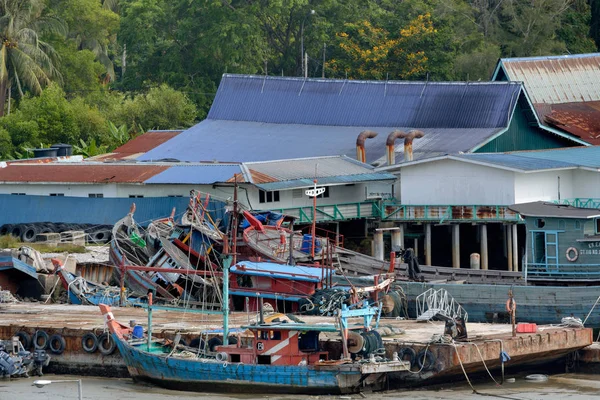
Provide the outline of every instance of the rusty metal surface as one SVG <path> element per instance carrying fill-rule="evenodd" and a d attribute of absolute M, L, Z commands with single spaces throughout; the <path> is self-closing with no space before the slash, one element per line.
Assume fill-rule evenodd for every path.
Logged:
<path fill-rule="evenodd" d="M 83 164 L 60 165 L 56 164 L 37 164 L 33 165 L 23 164 L 10 165 L 5 168 L 0 168 L 0 182 L 46 182 L 69 183 L 142 183 L 148 179 L 168 169 L 168 166 L 148 165 L 123 165 L 89 164 L 81 163 Z"/>
<path fill-rule="evenodd" d="M 510 80 L 523 82 L 532 103 L 544 103 L 548 104 L 574 102 L 600 101 L 600 53 L 568 56 L 557 56 L 522 58 L 502 59 L 501 63 Z"/>
<path fill-rule="evenodd" d="M 149 131 L 129 141 L 125 144 L 117 148 L 110 153 L 94 157 L 91 159 L 98 161 L 134 159 L 155 148 L 180 134 L 182 130 L 168 130 L 166 131 Z"/>
<path fill-rule="evenodd" d="M 551 104 L 549 113 L 544 114 L 544 121 L 549 124 L 578 136 L 594 145 L 600 145 L 600 101 L 591 101 L 583 103 L 573 103 Z"/>

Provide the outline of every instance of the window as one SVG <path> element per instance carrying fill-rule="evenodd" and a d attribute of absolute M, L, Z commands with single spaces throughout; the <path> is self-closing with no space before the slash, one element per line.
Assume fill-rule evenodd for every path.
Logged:
<path fill-rule="evenodd" d="M 137 195 L 133 194 L 134 195 L 129 195 L 129 198 L 142 198 L 145 196 L 141 195 Z"/>
<path fill-rule="evenodd" d="M 558 229 L 561 230 L 565 230 L 566 228 L 566 224 L 565 220 L 559 220 L 558 223 Z"/>
<path fill-rule="evenodd" d="M 101 193 L 91 193 L 87 196 L 90 198 L 103 198 L 103 194 Z"/>
<path fill-rule="evenodd" d="M 293 189 L 292 192 L 292 198 L 296 199 L 301 198 L 302 198 L 303 194 L 303 193 L 302 189 Z"/>
<path fill-rule="evenodd" d="M 167 197 L 171 198 L 175 198 L 184 197 L 181 195 L 169 195 Z"/>
<path fill-rule="evenodd" d="M 260 203 L 264 203 L 279 202 L 280 200 L 280 195 L 279 191 L 267 191 L 259 190 L 259 201 Z"/>
<path fill-rule="evenodd" d="M 538 228 L 543 228 L 545 225 L 545 220 L 541 218 L 539 218 L 535 220 L 535 227 Z"/>
<path fill-rule="evenodd" d="M 581 226 L 581 221 L 577 220 L 575 222 L 575 230 L 581 230 L 582 224 Z"/>
<path fill-rule="evenodd" d="M 595 221 L 595 232 L 596 234 L 600 234 L 600 218 L 596 218 Z"/>
<path fill-rule="evenodd" d="M 64 197 L 64 193 L 50 193 L 49 196 L 56 197 Z"/>
<path fill-rule="evenodd" d="M 319 198 L 329 198 L 329 188 L 327 185 L 325 188 L 325 192 L 322 194 L 316 197 Z"/>
<path fill-rule="evenodd" d="M 11 195 L 19 195 L 23 196 L 27 194 L 23 193 L 11 193 Z"/>

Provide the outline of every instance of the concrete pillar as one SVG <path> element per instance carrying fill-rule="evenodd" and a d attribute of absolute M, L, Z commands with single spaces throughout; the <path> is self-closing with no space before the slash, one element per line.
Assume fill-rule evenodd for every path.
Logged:
<path fill-rule="evenodd" d="M 460 268 L 460 224 L 456 224 L 452 226 L 452 264 L 453 268 Z"/>
<path fill-rule="evenodd" d="M 511 225 L 507 225 L 505 230 L 506 234 L 507 249 L 508 271 L 513 271 L 513 254 L 512 232 L 510 226 Z"/>
<path fill-rule="evenodd" d="M 481 269 L 486 270 L 488 269 L 488 248 L 487 229 L 487 225 L 483 223 L 480 227 L 480 245 L 481 265 Z"/>
<path fill-rule="evenodd" d="M 398 229 L 399 235 L 399 244 L 402 249 L 406 248 L 405 247 L 405 236 L 404 238 L 405 230 L 405 224 L 400 224 L 398 225 L 399 231 Z"/>
<path fill-rule="evenodd" d="M 402 235 L 399 229 L 395 230 L 391 230 L 391 242 L 392 250 L 396 250 L 403 249 L 402 236 Z"/>
<path fill-rule="evenodd" d="M 375 231 L 374 236 L 374 257 L 379 260 L 384 260 L 384 249 L 383 232 L 381 231 Z"/>
<path fill-rule="evenodd" d="M 432 249 L 431 248 L 431 224 L 425 224 L 425 265 L 431 266 Z"/>
<path fill-rule="evenodd" d="M 517 224 L 512 224 L 511 226 L 512 230 L 512 234 L 513 252 L 512 256 L 513 258 L 513 270 L 516 272 L 520 271 L 519 270 L 518 253 L 518 245 L 517 228 Z"/>

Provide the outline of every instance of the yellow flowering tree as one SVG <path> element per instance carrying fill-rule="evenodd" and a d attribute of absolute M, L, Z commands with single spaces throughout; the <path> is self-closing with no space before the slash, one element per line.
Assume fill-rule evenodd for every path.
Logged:
<path fill-rule="evenodd" d="M 427 42 L 432 41 L 437 33 L 429 13 L 425 13 L 414 18 L 403 28 L 391 33 L 383 28 L 374 26 L 368 21 L 364 20 L 357 23 L 344 23 L 344 29 L 336 34 L 336 56 L 328 61 L 326 66 L 337 77 L 346 76 L 350 79 L 414 79 L 423 75 L 427 69 L 428 61 L 427 53 L 424 49 Z"/>

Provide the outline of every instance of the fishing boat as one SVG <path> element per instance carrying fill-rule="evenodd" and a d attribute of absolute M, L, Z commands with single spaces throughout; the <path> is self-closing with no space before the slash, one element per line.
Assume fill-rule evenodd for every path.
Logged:
<path fill-rule="evenodd" d="M 238 339 L 236 344 L 229 344 L 229 267 L 232 259 L 229 255 L 223 261 L 223 345 L 215 347 L 213 356 L 193 352 L 191 348 L 179 347 L 177 338 L 170 346 L 165 340 L 152 340 L 152 295 L 149 296 L 147 336 L 143 338 L 131 328 L 116 321 L 109 305 L 100 305 L 101 311 L 131 375 L 136 380 L 151 382 L 164 387 L 184 390 L 275 393 L 352 393 L 360 391 L 367 387 L 373 390 L 385 389 L 389 374 L 409 370 L 409 362 L 383 359 L 382 338 L 370 327 L 374 317 L 377 327 L 381 309 L 364 303 L 351 310 L 344 304 L 337 314 L 339 324 L 311 325 L 301 323 L 263 322 L 262 313 L 259 323 L 242 327 L 250 335 Z M 332 359 L 329 352 L 319 349 L 319 336 L 321 332 L 340 332 L 344 350 L 341 359 Z M 347 319 L 352 317 L 363 317 L 363 323 L 358 326 L 350 326 Z M 354 359 L 350 356 L 349 345 L 354 345 Z M 351 337 L 361 341 L 360 346 L 351 341 Z"/>

